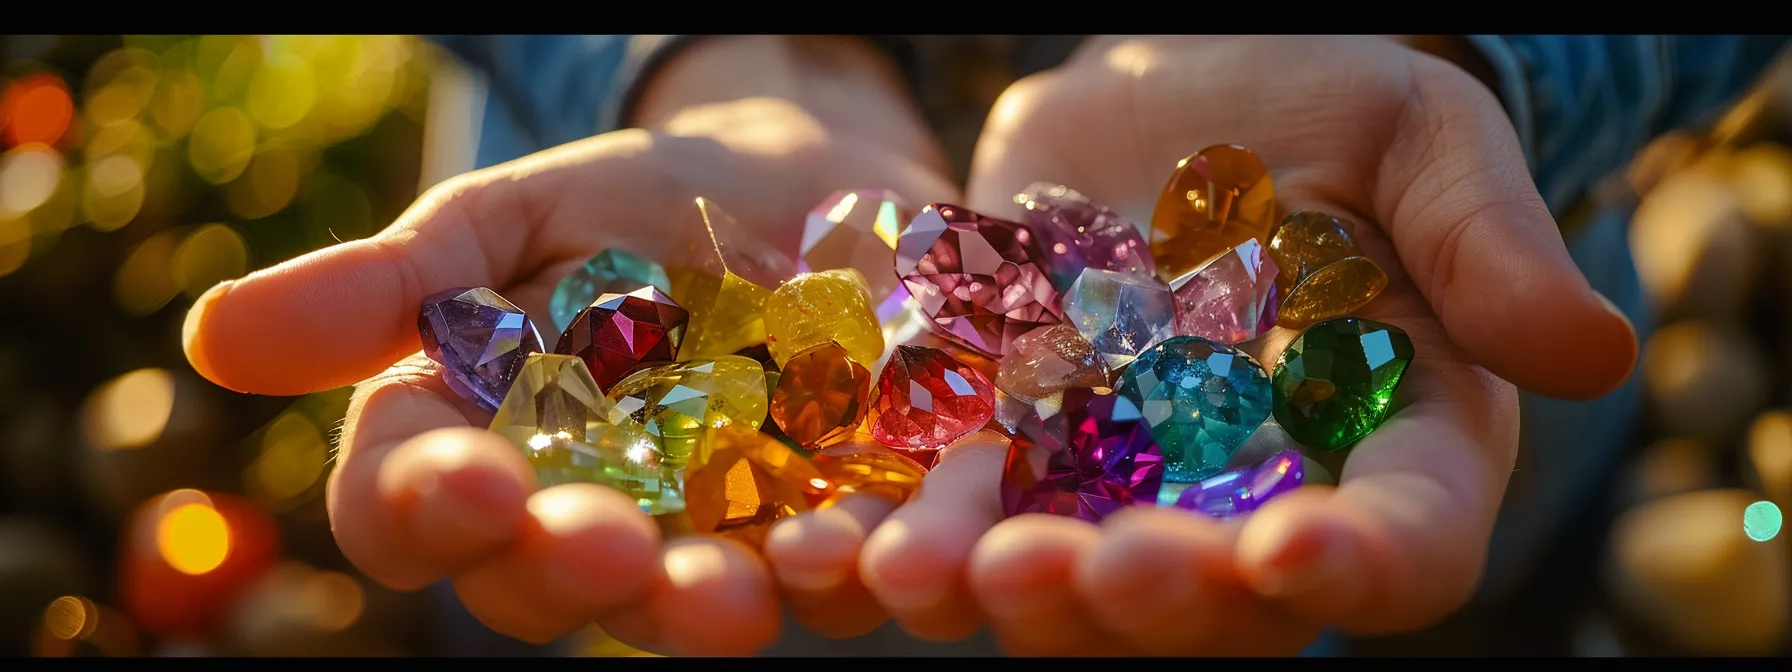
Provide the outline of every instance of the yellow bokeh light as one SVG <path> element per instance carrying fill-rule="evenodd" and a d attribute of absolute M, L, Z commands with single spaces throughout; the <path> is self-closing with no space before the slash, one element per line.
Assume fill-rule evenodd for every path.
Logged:
<path fill-rule="evenodd" d="M 89 121 L 102 127 L 134 119 L 148 107 L 156 91 L 157 75 L 155 71 L 141 66 L 133 66 L 118 74 L 111 82 L 98 89 L 88 96 L 83 111 Z"/>
<path fill-rule="evenodd" d="M 307 124 L 321 141 L 332 141 L 349 138 L 362 133 L 374 123 L 384 111 L 394 89 L 402 55 L 395 45 L 402 40 L 391 36 L 308 36 L 283 43 L 295 52 L 306 56 L 314 72 L 319 98 Z"/>
<path fill-rule="evenodd" d="M 142 69 L 152 72 L 160 67 L 161 59 L 155 52 L 146 49 L 128 47 L 112 51 L 97 59 L 87 72 L 83 90 L 90 92 L 96 92 L 113 83 L 128 80 L 142 73 L 132 73 L 133 70 Z"/>
<path fill-rule="evenodd" d="M 53 601 L 45 611 L 43 618 L 43 626 L 46 634 L 61 640 L 75 640 L 83 638 L 90 634 L 98 625 L 98 609 L 89 599 L 77 596 L 62 596 Z"/>
<path fill-rule="evenodd" d="M 141 165 L 130 156 L 118 154 L 100 158 L 87 169 L 88 180 L 87 187 L 82 193 L 82 212 L 92 227 L 102 231 L 117 230 L 132 221 L 142 209 L 145 197 L 144 171 Z"/>
<path fill-rule="evenodd" d="M 17 217 L 8 218 L 0 216 L 0 276 L 5 276 L 19 269 L 29 257 L 32 249 L 32 236 L 29 223 L 25 219 Z"/>
<path fill-rule="evenodd" d="M 63 179 L 65 164 L 60 154 L 50 147 L 39 144 L 28 144 L 17 147 L 0 157 L 0 218 L 21 216 L 43 205 L 54 196 Z"/>
<path fill-rule="evenodd" d="M 170 140 L 186 136 L 205 109 L 206 90 L 203 83 L 193 72 L 183 69 L 169 69 L 163 73 L 150 105 L 150 116 Z"/>
<path fill-rule="evenodd" d="M 156 546 L 163 559 L 176 570 L 189 575 L 202 575 L 216 569 L 224 563 L 230 551 L 230 530 L 224 517 L 211 505 L 199 503 L 191 503 L 181 505 L 164 514 L 156 525 Z"/>
<path fill-rule="evenodd" d="M 188 143 L 188 162 L 200 177 L 211 183 L 220 184 L 233 180 L 243 172 L 253 156 L 258 135 L 253 122 L 247 114 L 234 107 L 220 107 L 205 114 L 194 124 Z"/>
<path fill-rule="evenodd" d="M 89 445 L 100 450 L 113 450 L 141 448 L 152 444 L 161 437 L 173 413 L 176 390 L 174 378 L 168 371 L 157 369 L 140 369 L 126 374 L 101 385 L 91 393 L 83 410 L 83 429 Z"/>
<path fill-rule="evenodd" d="M 365 611 L 365 593 L 358 581 L 347 575 L 337 572 L 320 572 L 310 577 L 306 582 L 306 598 L 311 607 L 308 611 L 312 625 L 320 631 L 328 633 L 339 632 L 348 628 L 358 621 Z"/>
<path fill-rule="evenodd" d="M 248 260 L 246 242 L 233 228 L 223 224 L 208 224 L 195 230 L 182 241 L 174 255 L 171 277 L 174 284 L 182 288 L 190 297 L 195 298 L 214 285 L 222 281 L 239 277 L 246 273 Z"/>
<path fill-rule="evenodd" d="M 103 157 L 120 154 L 130 157 L 141 167 L 147 168 L 154 159 L 158 144 L 152 133 L 140 123 L 135 120 L 125 120 L 110 126 L 99 128 L 89 137 L 85 146 L 85 160 L 90 164 Z"/>
<path fill-rule="evenodd" d="M 291 203 L 298 190 L 302 166 L 296 151 L 278 146 L 257 154 L 245 173 L 230 184 L 226 194 L 232 212 L 243 219 L 256 219 L 278 213 Z"/>
<path fill-rule="evenodd" d="M 306 227 L 313 230 L 328 231 L 332 238 L 343 241 L 362 238 L 374 233 L 372 206 L 365 192 L 353 182 L 340 176 L 325 174 L 314 178 L 303 204 L 301 216 Z"/>
<path fill-rule="evenodd" d="M 114 280 L 114 296 L 120 307 L 128 313 L 136 315 L 146 315 L 159 309 L 180 293 L 182 287 L 174 282 L 171 268 L 175 252 L 180 242 L 178 231 L 163 231 L 140 243 L 126 258 L 117 271 Z"/>
<path fill-rule="evenodd" d="M 249 83 L 247 93 L 246 106 L 251 116 L 264 127 L 270 129 L 284 129 L 298 123 L 309 113 L 317 98 L 316 84 L 309 64 L 302 58 L 292 55 L 280 55 L 265 59 Z"/>
<path fill-rule="evenodd" d="M 208 35 L 200 38 L 195 54 L 196 69 L 199 74 L 210 81 L 214 98 L 227 100 L 238 99 L 244 92 L 249 81 L 261 63 L 262 55 L 259 38 L 251 36 Z"/>
<path fill-rule="evenodd" d="M 329 456 L 329 447 L 318 427 L 301 413 L 287 412 L 276 418 L 263 435 L 261 452 L 249 468 L 247 489 L 267 506 L 279 506 L 303 495 L 322 479 Z"/>

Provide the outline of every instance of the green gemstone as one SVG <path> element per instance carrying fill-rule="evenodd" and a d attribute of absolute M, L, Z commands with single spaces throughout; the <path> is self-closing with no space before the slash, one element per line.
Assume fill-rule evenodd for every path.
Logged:
<path fill-rule="evenodd" d="M 559 283 L 550 298 L 550 317 L 557 331 L 563 332 L 573 321 L 579 312 L 589 306 L 600 294 L 626 292 L 650 285 L 658 288 L 663 292 L 670 293 L 670 280 L 661 265 L 623 250 L 609 249 L 598 254 Z"/>
<path fill-rule="evenodd" d="M 1379 426 L 1391 412 L 1393 395 L 1414 355 L 1413 343 L 1404 331 L 1391 325 L 1353 317 L 1341 317 L 1318 323 L 1301 333 L 1279 358 L 1273 377 L 1274 416 L 1291 437 L 1308 447 L 1328 451 L 1342 450 L 1359 441 Z"/>

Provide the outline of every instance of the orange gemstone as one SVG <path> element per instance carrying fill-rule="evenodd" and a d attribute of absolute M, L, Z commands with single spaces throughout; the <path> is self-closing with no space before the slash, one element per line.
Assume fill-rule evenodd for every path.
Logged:
<path fill-rule="evenodd" d="M 804 350 L 791 357 L 779 373 L 778 382 L 770 402 L 769 414 L 783 434 L 803 447 L 811 450 L 848 439 L 867 414 L 871 376 L 867 369 L 850 358 L 842 346 L 831 341 Z"/>
<path fill-rule="evenodd" d="M 888 498 L 899 504 L 907 500 L 919 487 L 928 470 L 920 461 L 880 445 L 869 436 L 859 436 L 854 440 L 824 448 L 814 456 L 813 463 L 834 486 L 837 494 L 819 508 L 825 508 L 837 502 L 840 495 L 855 493 L 870 494 Z"/>
<path fill-rule="evenodd" d="M 758 548 L 772 524 L 781 519 L 819 507 L 834 497 L 834 488 L 817 467 L 771 436 L 734 425 L 727 425 L 713 430 L 711 449 L 698 464 L 696 455 L 685 476 L 686 510 L 694 532 L 730 537 Z"/>
<path fill-rule="evenodd" d="M 1167 281 L 1200 267 L 1210 259 L 1252 238 L 1266 247 L 1277 219 L 1277 208 L 1272 184 L 1265 164 L 1248 149 L 1234 145 L 1215 145 L 1181 161 L 1159 198 L 1151 219 L 1150 248 L 1156 262 L 1158 276 Z"/>

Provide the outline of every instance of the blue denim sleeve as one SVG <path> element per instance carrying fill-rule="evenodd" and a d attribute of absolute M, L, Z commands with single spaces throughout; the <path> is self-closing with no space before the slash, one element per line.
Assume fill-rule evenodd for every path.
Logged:
<path fill-rule="evenodd" d="M 1499 76 L 1499 93 L 1517 129 L 1540 192 L 1557 215 L 1599 181 L 1623 167 L 1654 136 L 1696 122 L 1746 90 L 1786 42 L 1785 36 L 1687 35 L 1475 35 L 1468 38 L 1484 54 Z"/>

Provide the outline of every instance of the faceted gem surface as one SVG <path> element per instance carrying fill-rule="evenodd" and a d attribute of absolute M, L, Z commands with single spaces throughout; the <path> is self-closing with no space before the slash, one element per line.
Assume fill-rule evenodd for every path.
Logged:
<path fill-rule="evenodd" d="M 1120 377 L 1120 392 L 1139 405 L 1164 455 L 1166 482 L 1193 483 L 1223 470 L 1233 455 L 1273 412 L 1269 374 L 1256 360 L 1235 348 L 1196 337 L 1177 336 L 1142 354 Z"/>
<path fill-rule="evenodd" d="M 1050 282 L 1044 247 L 1032 231 L 1021 224 L 987 217 L 955 205 L 935 204 L 924 207 L 898 238 L 895 270 L 938 334 L 991 357 L 1005 356 L 1014 338 L 1035 328 L 1060 322 L 1059 293 Z"/>
<path fill-rule="evenodd" d="M 937 349 L 906 345 L 899 347 L 880 374 L 870 417 L 870 431 L 877 441 L 893 448 L 911 450 L 936 450 L 941 449 L 989 423 L 994 414 L 993 389 L 984 374 Z"/>
<path fill-rule="evenodd" d="M 1255 465 L 1226 471 L 1197 483 L 1184 490 L 1175 503 L 1179 508 L 1205 513 L 1217 518 L 1224 519 L 1246 514 L 1257 509 L 1270 499 L 1298 488 L 1304 480 L 1304 461 L 1299 451 L 1287 450 L 1278 453 Z"/>
<path fill-rule="evenodd" d="M 570 326 L 578 313 L 589 306 L 602 294 L 628 293 L 649 285 L 669 293 L 671 285 L 665 271 L 658 263 L 619 249 L 609 249 L 600 253 L 558 283 L 550 299 L 549 309 L 552 322 L 557 331 L 564 331 Z"/>
<path fill-rule="evenodd" d="M 786 282 L 776 290 L 766 304 L 767 347 L 773 359 L 781 366 L 797 353 L 827 342 L 839 343 L 853 359 L 861 363 L 871 363 L 879 360 L 884 348 L 883 334 L 877 316 L 873 311 L 863 275 L 852 269 L 837 269 L 799 275 Z"/>
<path fill-rule="evenodd" d="M 1019 432 L 1010 445 L 1001 490 L 1005 513 L 1010 516 L 1034 512 L 1073 516 L 1094 522 L 1127 505 L 1155 503 L 1162 481 L 1164 463 L 1138 405 L 1122 395 L 1075 387 L 1034 403 L 1031 411 L 1019 422 Z"/>
<path fill-rule="evenodd" d="M 711 450 L 692 462 L 685 478 L 686 510 L 695 532 L 731 537 L 755 548 L 760 546 L 767 531 L 778 520 L 813 509 L 832 498 L 834 487 L 815 466 L 775 439 L 742 426 L 717 427 L 712 433 Z"/>
<path fill-rule="evenodd" d="M 420 310 L 418 329 L 425 354 L 442 367 L 444 381 L 454 392 L 488 410 L 495 410 L 503 400 L 526 355 L 542 352 L 541 338 L 532 322 L 524 312 L 489 288 L 457 288 L 443 291 L 426 298 Z"/>
<path fill-rule="evenodd" d="M 913 206 L 892 191 L 883 190 L 836 191 L 810 212 L 805 221 L 796 270 L 803 273 L 836 269 L 864 269 L 871 273 L 865 277 L 871 302 L 879 319 L 886 321 L 898 313 L 909 295 L 896 275 L 880 272 L 889 264 L 901 229 L 916 215 Z"/>
<path fill-rule="evenodd" d="M 1054 285 L 1062 290 L 1070 286 L 1085 267 L 1134 275 L 1151 275 L 1155 273 L 1155 265 L 1138 226 L 1107 207 L 1093 203 L 1084 195 L 1065 186 L 1046 183 L 1035 183 L 1016 196 L 1015 201 L 1026 208 L 1024 223 L 1043 239 Z"/>
<path fill-rule="evenodd" d="M 849 358 L 844 348 L 836 343 L 827 342 L 800 352 L 781 368 L 775 390 L 770 400 L 769 415 L 781 432 L 802 447 L 812 449 L 842 441 L 852 436 L 867 415 L 871 377 L 866 368 Z"/>
<path fill-rule="evenodd" d="M 1301 329 L 1328 318 L 1345 316 L 1369 303 L 1387 286 L 1389 280 L 1382 268 L 1362 253 L 1354 238 L 1354 225 L 1347 220 L 1316 212 L 1297 212 L 1285 219 L 1270 244 L 1269 252 L 1279 270 L 1279 281 L 1286 293 L 1279 309 L 1278 323 L 1286 328 Z"/>
<path fill-rule="evenodd" d="M 911 343 L 916 339 L 925 336 L 931 337 L 932 321 L 921 310 L 919 304 L 910 298 L 903 303 L 903 308 L 893 316 L 886 319 L 882 325 L 884 351 L 876 362 L 869 367 L 873 372 L 880 371 L 898 346 Z"/>
<path fill-rule="evenodd" d="M 752 234 L 710 200 L 697 198 L 681 228 L 667 233 L 683 243 L 665 266 L 672 285 L 670 298 L 691 313 L 679 354 L 681 360 L 714 359 L 766 341 L 764 309 L 774 287 L 794 274 L 794 264 L 786 255 Z"/>
<path fill-rule="evenodd" d="M 711 360 L 702 360 L 649 367 L 627 376 L 607 393 L 614 406 L 609 416 L 612 424 L 637 426 L 659 444 L 662 463 L 681 469 L 694 457 L 708 448 L 713 429 L 731 424 L 756 431 L 766 418 L 768 402 L 764 368 L 757 361 L 730 355 Z"/>
<path fill-rule="evenodd" d="M 1160 277 L 1171 279 L 1193 270 L 1224 251 L 1252 239 L 1266 245 L 1272 228 L 1276 224 L 1277 210 L 1273 187 L 1266 165 L 1248 149 L 1234 145 L 1215 145 L 1181 161 L 1160 195 L 1151 219 L 1150 246 Z"/>
<path fill-rule="evenodd" d="M 1009 355 L 1002 360 L 996 378 L 996 385 L 998 389 L 1020 400 L 1031 402 L 1065 389 L 1080 387 L 1092 388 L 1109 387 L 1111 382 L 1107 368 L 1090 343 L 1069 325 L 1060 324 L 1034 330 L 1016 339 Z"/>
<path fill-rule="evenodd" d="M 683 510 L 682 479 L 662 461 L 658 445 L 633 424 L 615 425 L 607 421 L 612 408 L 581 359 L 568 355 L 532 354 L 525 360 L 513 385 L 494 416 L 490 429 L 515 443 L 535 467 L 542 486 L 583 481 L 608 486 L 634 497 L 644 512 L 655 515 Z"/>
<path fill-rule="evenodd" d="M 654 286 L 645 286 L 626 293 L 606 293 L 577 315 L 561 337 L 555 349 L 556 353 L 577 356 L 585 362 L 602 389 L 609 389 L 624 376 L 643 364 L 669 363 L 675 360 L 689 314 Z"/>
<path fill-rule="evenodd" d="M 1274 375 L 1274 415 L 1291 437 L 1307 447 L 1328 451 L 1343 450 L 1374 431 L 1391 413 L 1393 395 L 1414 355 L 1413 345 L 1407 333 L 1395 326 L 1363 319 L 1346 317 L 1332 319 L 1314 325 L 1298 336 L 1280 356 Z"/>
<path fill-rule="evenodd" d="M 1265 253 L 1263 246 L 1253 239 L 1247 241 L 1215 258 L 1200 268 L 1182 275 L 1170 283 L 1174 299 L 1176 317 L 1175 326 L 1177 335 L 1196 336 L 1220 343 L 1233 345 L 1254 339 L 1275 325 L 1279 300 L 1277 289 L 1278 266 Z"/>
<path fill-rule="evenodd" d="M 1064 297 L 1064 314 L 1067 322 L 1089 341 L 1109 369 L 1118 369 L 1128 364 L 1140 353 L 1174 334 L 1174 301 L 1168 286 L 1153 277 L 1129 275 L 1087 268 L 1077 279 Z"/>
<path fill-rule="evenodd" d="M 836 489 L 839 495 L 858 493 L 885 497 L 899 504 L 907 500 L 919 487 L 928 469 L 915 459 L 871 441 L 859 440 L 833 445 L 822 449 L 813 456 L 813 463 Z M 824 504 L 822 508 L 837 502 L 837 498 Z"/>

